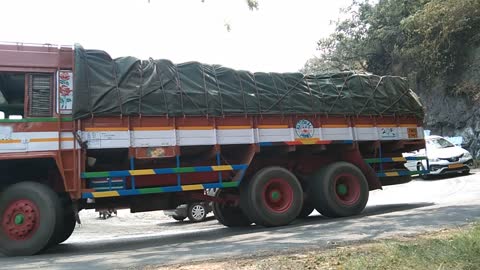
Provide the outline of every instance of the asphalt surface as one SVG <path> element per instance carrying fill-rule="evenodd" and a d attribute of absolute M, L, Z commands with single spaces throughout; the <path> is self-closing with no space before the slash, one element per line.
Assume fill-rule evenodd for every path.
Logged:
<path fill-rule="evenodd" d="M 336 219 L 328 219 L 314 213 L 305 220 L 299 220 L 288 226 L 273 228 L 265 228 L 257 226 L 236 229 L 226 228 L 220 225 L 212 218 L 205 222 L 197 224 L 186 222 L 174 222 L 158 212 L 138 214 L 134 215 L 120 211 L 119 216 L 106 220 L 99 220 L 94 212 L 86 212 L 82 214 L 83 222 L 67 242 L 41 255 L 26 257 L 0 257 L 0 269 L 120 269 L 129 268 L 140 269 L 146 266 L 185 263 L 210 259 L 218 259 L 310 249 L 315 249 L 348 242 L 380 239 L 394 236 L 415 234 L 462 225 L 474 221 L 480 220 L 480 170 L 475 170 L 470 175 L 424 181 L 416 180 L 406 184 L 386 187 L 382 190 L 371 192 L 369 202 L 363 214 L 355 217 Z"/>

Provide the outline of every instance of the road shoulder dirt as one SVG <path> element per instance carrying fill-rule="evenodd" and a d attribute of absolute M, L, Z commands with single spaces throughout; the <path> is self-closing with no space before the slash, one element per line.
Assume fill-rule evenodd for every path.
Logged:
<path fill-rule="evenodd" d="M 237 270 L 264 269 L 396 269 L 408 267 L 414 269 L 473 269 L 480 264 L 480 258 L 475 254 L 480 254 L 480 223 L 472 223 L 461 227 L 441 229 L 437 231 L 413 235 L 402 235 L 378 241 L 367 241 L 344 243 L 340 246 L 333 242 L 326 248 L 315 250 L 297 250 L 292 252 L 279 254 L 261 254 L 245 257 L 230 258 L 226 260 L 212 260 L 188 264 L 181 264 L 165 266 L 148 266 L 142 269 L 153 270 L 198 270 L 203 269 L 218 270 L 222 269 Z"/>

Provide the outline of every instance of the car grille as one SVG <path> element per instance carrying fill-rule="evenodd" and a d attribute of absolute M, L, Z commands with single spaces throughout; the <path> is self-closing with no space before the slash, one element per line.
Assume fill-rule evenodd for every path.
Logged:
<path fill-rule="evenodd" d="M 463 158 L 463 154 L 460 155 L 455 157 L 445 158 L 438 158 L 441 160 L 446 160 L 450 162 L 457 162 L 459 161 L 462 156 Z"/>

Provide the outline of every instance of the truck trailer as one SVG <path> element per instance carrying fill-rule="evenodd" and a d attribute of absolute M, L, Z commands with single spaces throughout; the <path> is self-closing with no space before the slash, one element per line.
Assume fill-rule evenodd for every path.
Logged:
<path fill-rule="evenodd" d="M 269 227 L 286 225 L 298 218 L 307 216 L 315 209 L 324 216 L 333 218 L 353 216 L 362 212 L 368 200 L 370 190 L 380 189 L 384 186 L 409 182 L 412 174 L 423 172 L 405 170 L 404 163 L 411 159 L 419 162 L 426 157 L 402 157 L 402 153 L 425 148 L 422 126 L 424 111 L 417 96 L 409 88 L 405 78 L 351 72 L 311 75 L 296 73 L 255 73 L 195 62 L 175 64 L 167 60 L 140 60 L 133 57 L 111 58 L 105 51 L 85 49 L 79 45 L 66 46 L 14 43 L 0 44 L 0 166 L 3 173 L 0 177 L 0 253 L 11 256 L 36 254 L 65 241 L 73 232 L 82 209 L 129 209 L 133 212 L 173 209 L 179 205 L 194 201 L 213 201 L 213 211 L 220 224 L 231 227 L 256 225 Z M 206 195 L 205 190 L 216 190 L 215 196 Z"/>

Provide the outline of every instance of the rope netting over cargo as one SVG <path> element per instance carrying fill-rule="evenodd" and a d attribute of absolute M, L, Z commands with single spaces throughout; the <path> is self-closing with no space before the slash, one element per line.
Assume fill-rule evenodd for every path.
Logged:
<path fill-rule="evenodd" d="M 207 65 L 196 62 L 174 64 L 168 60 L 142 60 L 132 57 L 112 59 L 106 52 L 95 50 L 85 50 L 80 46 L 76 46 L 75 51 L 74 98 L 73 115 L 75 119 L 96 116 L 137 115 L 160 116 L 208 116 L 286 114 L 349 115 L 412 115 L 423 119 L 424 112 L 418 98 L 408 87 L 408 83 L 404 78 L 391 76 L 380 76 L 347 72 L 309 76 L 298 73 L 254 73 L 236 70 L 217 65 Z"/>

